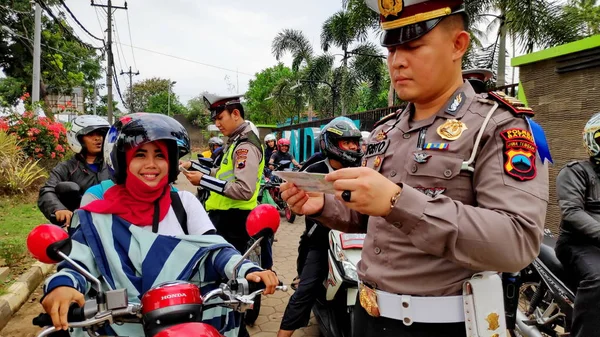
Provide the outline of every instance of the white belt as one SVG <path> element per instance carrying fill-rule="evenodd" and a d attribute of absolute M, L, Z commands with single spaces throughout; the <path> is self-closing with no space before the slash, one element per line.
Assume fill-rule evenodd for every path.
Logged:
<path fill-rule="evenodd" d="M 386 292 L 380 290 L 376 290 L 380 316 L 401 321 L 406 325 L 410 325 L 414 322 L 421 323 L 456 323 L 465 321 L 464 312 L 463 296 L 425 297 L 421 297 L 406 295 L 398 295 Z"/>

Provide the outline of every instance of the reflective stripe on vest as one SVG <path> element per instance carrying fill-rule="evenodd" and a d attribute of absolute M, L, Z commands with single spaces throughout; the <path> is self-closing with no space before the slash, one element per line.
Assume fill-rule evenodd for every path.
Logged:
<path fill-rule="evenodd" d="M 215 192 L 210 191 L 210 195 L 205 204 L 206 211 L 217 210 L 227 210 L 232 209 L 251 210 L 257 206 L 257 199 L 260 187 L 260 179 L 262 175 L 265 163 L 264 155 L 262 157 L 258 168 L 256 185 L 255 190 L 250 200 L 235 200 Z M 224 155 L 224 159 L 221 164 L 215 176 L 218 179 L 229 182 L 235 180 L 233 155 L 235 147 L 239 144 L 233 143 L 228 148 Z M 261 147 L 261 153 L 263 153 L 262 145 Z"/>

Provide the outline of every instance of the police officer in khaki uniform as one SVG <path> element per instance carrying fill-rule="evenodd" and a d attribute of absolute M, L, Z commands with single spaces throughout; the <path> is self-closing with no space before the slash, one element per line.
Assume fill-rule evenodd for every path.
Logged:
<path fill-rule="evenodd" d="M 211 191 L 210 196 L 207 200 L 205 206 L 218 234 L 222 236 L 238 250 L 243 254 L 250 239 L 246 231 L 245 224 L 249 212 L 256 206 L 260 180 L 264 167 L 264 163 L 262 143 L 251 127 L 250 123 L 244 120 L 244 110 L 240 100 L 241 95 L 223 97 L 207 94 L 204 97 L 205 104 L 211 113 L 211 118 L 224 136 L 228 137 L 219 167 L 210 169 L 191 162 L 183 163 L 182 166 L 190 171 L 184 173 L 191 183 Z"/>
<path fill-rule="evenodd" d="M 334 184 L 335 194 L 307 193 L 290 183 L 282 184 L 283 198 L 297 214 L 304 214 L 330 227 L 347 232 L 367 232 L 358 269 L 360 290 L 354 313 L 354 336 L 408 336 L 466 336 L 462 284 L 480 271 L 516 272 L 528 265 L 539 253 L 548 198 L 548 171 L 544 162 L 549 156 L 541 128 L 528 118 L 534 113 L 517 101 L 502 94 L 490 93 L 477 94 L 461 74 L 461 62 L 470 42 L 462 0 L 407 0 L 401 1 L 367 0 L 367 5 L 381 14 L 382 45 L 388 49 L 388 66 L 393 85 L 400 99 L 411 102 L 404 111 L 399 111 L 381 120 L 371 134 L 361 168 L 341 169 L 327 175 L 326 179 Z M 500 307 L 489 315 L 490 337 L 504 308 Z"/>

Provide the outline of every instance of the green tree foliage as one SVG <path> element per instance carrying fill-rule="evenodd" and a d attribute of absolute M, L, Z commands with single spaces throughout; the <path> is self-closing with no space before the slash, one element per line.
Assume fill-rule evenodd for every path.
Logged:
<path fill-rule="evenodd" d="M 144 110 L 140 111 L 148 112 L 159 113 L 172 116 L 176 114 L 187 114 L 187 108 L 180 103 L 176 95 L 172 91 L 170 94 L 170 99 L 168 93 L 164 91 L 149 97 L 147 104 Z"/>
<path fill-rule="evenodd" d="M 25 82 L 19 79 L 11 77 L 8 77 L 0 79 L 0 107 L 11 107 L 18 104 L 20 96 L 22 95 L 26 86 Z"/>
<path fill-rule="evenodd" d="M 106 95 L 102 95 L 104 96 L 101 96 L 98 104 L 96 108 L 96 114 L 102 116 L 107 116 L 108 104 L 108 96 Z M 118 100 L 115 100 L 113 96 L 113 103 L 112 101 L 113 111 L 114 115 L 117 116 L 123 114 L 123 113 L 118 106 Z M 90 110 L 88 113 L 92 114 L 94 110 Z"/>
<path fill-rule="evenodd" d="M 575 26 L 580 33 L 585 36 L 590 36 L 596 34 L 600 34 L 600 6 L 597 0 L 570 0 L 565 7 L 565 12 L 567 16 L 574 18 L 576 24 Z"/>
<path fill-rule="evenodd" d="M 93 85 L 95 81 L 101 78 L 101 53 L 94 47 L 80 41 L 64 19 L 57 1 L 51 0 L 45 2 L 45 9 L 42 16 L 41 53 L 41 87 L 40 94 L 42 101 L 49 93 L 69 93 L 73 87 L 82 87 L 88 92 L 93 91 Z M 0 0 L 0 25 L 5 26 L 0 31 L 0 66 L 6 76 L 13 78 L 26 86 L 25 91 L 32 92 L 31 84 L 33 64 L 33 42 L 34 12 L 29 0 Z M 17 94 L 5 91 L 1 93 L 6 101 L 14 104 L 23 91 Z M 54 18 L 50 17 L 48 12 L 53 13 Z"/>
<path fill-rule="evenodd" d="M 205 129 L 211 123 L 209 111 L 206 108 L 203 98 L 203 94 L 200 95 L 189 100 L 187 104 L 187 112 L 186 117 L 192 124 L 197 126 L 201 129 Z"/>
<path fill-rule="evenodd" d="M 245 95 L 246 101 L 244 105 L 249 119 L 256 123 L 274 123 L 281 119 L 276 110 L 273 91 L 277 84 L 283 81 L 289 82 L 293 76 L 292 70 L 281 63 L 277 64 L 279 65 L 265 69 L 257 73 L 255 79 L 249 81 L 249 87 Z"/>
<path fill-rule="evenodd" d="M 128 90 L 124 98 L 125 103 L 130 101 L 130 96 L 133 95 L 133 111 L 148 111 L 148 107 L 150 102 L 151 97 L 158 95 L 163 94 L 165 99 L 164 107 L 167 108 L 167 94 L 170 90 L 172 95 L 171 99 L 175 98 L 172 91 L 172 80 L 155 77 L 134 83 L 131 90 Z M 153 109 L 158 107 L 160 99 L 156 98 L 153 103 Z M 165 109 L 163 113 L 167 114 L 167 109 Z M 168 89 L 170 85 L 171 89 Z"/>

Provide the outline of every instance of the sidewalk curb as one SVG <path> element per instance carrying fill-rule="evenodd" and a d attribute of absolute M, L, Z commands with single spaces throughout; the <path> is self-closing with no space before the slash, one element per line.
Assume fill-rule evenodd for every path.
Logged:
<path fill-rule="evenodd" d="M 0 330 L 2 330 L 10 320 L 13 314 L 17 312 L 25 302 L 31 294 L 40 284 L 44 279 L 53 269 L 54 265 L 35 262 L 24 274 L 20 276 L 18 280 L 8 288 L 8 294 L 0 296 Z"/>

